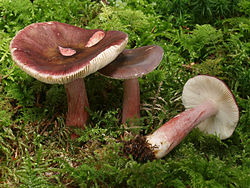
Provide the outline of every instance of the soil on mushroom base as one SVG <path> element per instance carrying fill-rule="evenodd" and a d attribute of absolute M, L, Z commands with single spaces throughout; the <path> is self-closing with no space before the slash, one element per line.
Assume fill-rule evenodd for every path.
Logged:
<path fill-rule="evenodd" d="M 150 144 L 148 142 L 146 138 L 146 137 L 138 135 L 138 136 L 134 137 L 136 138 L 128 141 L 125 141 L 123 149 L 124 154 L 127 156 L 132 155 L 135 160 L 142 162 L 151 161 L 155 159 L 155 154 L 153 151 L 153 146 Z"/>

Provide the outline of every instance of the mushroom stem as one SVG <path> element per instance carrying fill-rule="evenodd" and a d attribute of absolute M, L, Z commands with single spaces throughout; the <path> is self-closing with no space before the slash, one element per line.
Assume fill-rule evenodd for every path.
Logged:
<path fill-rule="evenodd" d="M 218 110 L 217 107 L 214 102 L 213 102 L 209 100 L 202 104 L 193 108 L 186 110 L 173 118 L 158 129 L 151 135 L 147 136 L 147 139 L 148 143 L 152 145 L 155 155 L 156 158 L 162 158 L 168 153 L 184 139 L 189 132 L 199 124 L 199 123 L 216 114 Z"/>
<path fill-rule="evenodd" d="M 124 143 L 124 152 L 128 155 L 132 154 L 133 158 L 137 160 L 144 161 L 162 158 L 166 155 L 185 138 L 186 135 L 201 122 L 214 115 L 218 112 L 217 107 L 213 102 L 208 100 L 202 104 L 193 108 L 186 110 L 173 118 L 169 121 L 163 125 L 152 134 L 145 137 L 137 137 L 133 140 Z"/>
<path fill-rule="evenodd" d="M 73 81 L 64 85 L 66 91 L 68 103 L 68 110 L 66 120 L 66 125 L 69 126 L 82 128 L 86 127 L 83 125 L 85 125 L 88 118 L 88 113 L 85 108 L 89 108 L 88 100 L 86 91 L 85 86 L 84 79 L 77 79 Z"/>
<path fill-rule="evenodd" d="M 137 78 L 133 78 L 135 79 L 130 79 L 124 80 L 124 91 L 123 104 L 122 123 L 125 124 L 127 120 L 135 118 L 140 118 L 140 94 L 139 83 Z M 131 122 L 133 121 L 129 121 L 129 124 L 133 123 Z"/>

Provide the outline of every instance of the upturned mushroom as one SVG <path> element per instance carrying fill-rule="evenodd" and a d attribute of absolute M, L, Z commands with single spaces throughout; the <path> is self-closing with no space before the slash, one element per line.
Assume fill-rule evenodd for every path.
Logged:
<path fill-rule="evenodd" d="M 154 45 L 149 45 L 151 46 L 146 46 L 134 49 L 127 49 L 122 52 L 113 62 L 98 71 L 103 75 L 115 79 L 119 79 L 124 80 L 124 87 L 123 85 L 124 91 L 123 102 L 122 123 L 125 124 L 127 120 L 131 120 L 133 118 L 140 118 L 140 92 L 138 78 L 154 70 L 158 66 L 162 59 L 163 55 L 163 50 L 160 46 Z"/>
<path fill-rule="evenodd" d="M 185 111 L 176 116 L 156 130 L 153 134 L 143 137 L 137 137 L 133 140 L 126 142 L 124 146 L 124 152 L 128 154 L 132 154 L 134 158 L 142 161 L 162 158 L 181 142 L 185 137 L 193 128 L 198 127 L 203 132 L 216 135 L 221 139 L 226 139 L 232 135 L 239 119 L 239 110 L 233 95 L 224 82 L 214 77 L 204 75 L 200 75 L 188 80 L 184 87 L 182 95 L 182 102 L 186 109 Z"/>
<path fill-rule="evenodd" d="M 83 78 L 107 65 L 115 59 L 123 50 L 127 43 L 128 37 L 125 33 L 118 31 L 104 31 L 99 29 L 89 30 L 63 23 L 53 21 L 53 22 L 34 23 L 26 27 L 22 30 L 18 32 L 11 42 L 10 47 L 12 58 L 21 69 L 31 76 L 43 82 L 50 84 L 64 84 L 66 91 L 68 103 L 68 110 L 66 120 L 66 125 L 71 126 L 84 128 L 87 120 L 88 114 L 86 110 L 89 106 L 84 82 Z"/>

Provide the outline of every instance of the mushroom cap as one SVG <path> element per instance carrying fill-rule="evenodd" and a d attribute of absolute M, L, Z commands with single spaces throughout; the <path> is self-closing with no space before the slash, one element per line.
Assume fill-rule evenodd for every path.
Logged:
<path fill-rule="evenodd" d="M 164 51 L 163 50 L 160 46 L 154 45 L 149 45 L 151 46 L 138 47 L 140 48 L 132 49 L 126 49 L 112 62 L 108 65 L 98 71 L 99 72 L 103 75 L 111 78 L 118 79 L 131 79 L 140 77 L 150 72 L 156 68 L 159 64 L 162 59 Z"/>
<path fill-rule="evenodd" d="M 231 136 L 238 122 L 239 118 L 239 110 L 235 99 L 232 93 L 225 83 L 219 79 L 211 76 L 203 75 L 198 75 L 188 80 L 184 86 L 182 97 L 182 102 L 186 109 L 192 108 L 197 106 L 209 100 L 215 104 L 217 108 L 217 113 L 209 118 L 200 123 L 197 127 L 202 131 L 207 133 L 216 135 L 220 137 L 220 139 L 225 139 Z"/>
<path fill-rule="evenodd" d="M 11 40 L 10 49 L 12 58 L 20 68 L 33 77 L 43 82 L 52 84 L 56 83 L 63 84 L 68 83 L 76 79 L 85 77 L 110 63 L 122 52 L 126 45 L 128 38 L 127 34 L 119 31 L 109 31 L 105 32 L 99 29 L 91 30 L 84 29 L 71 25 L 54 21 L 52 22 L 45 22 L 32 24 L 19 31 L 15 37 Z"/>

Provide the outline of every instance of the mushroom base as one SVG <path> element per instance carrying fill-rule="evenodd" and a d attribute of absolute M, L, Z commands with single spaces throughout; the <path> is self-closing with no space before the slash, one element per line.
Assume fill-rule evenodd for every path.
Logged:
<path fill-rule="evenodd" d="M 140 95 L 139 82 L 137 78 L 133 78 L 135 79 L 130 79 L 124 80 L 124 90 L 123 103 L 122 122 L 124 125 L 128 120 L 128 124 L 130 125 L 133 125 L 135 121 L 134 119 L 136 118 L 140 118 Z"/>
<path fill-rule="evenodd" d="M 87 108 L 89 108 L 88 100 L 86 91 L 85 86 L 84 80 L 82 79 L 78 79 L 74 81 L 67 84 L 65 84 L 66 94 L 67 94 L 68 106 L 68 111 L 66 121 L 66 125 L 69 126 L 81 128 L 84 128 L 88 118 L 88 113 L 86 109 Z"/>
<path fill-rule="evenodd" d="M 133 159 L 142 162 L 151 161 L 155 159 L 156 159 L 154 152 L 154 149 L 152 145 L 148 143 L 146 137 L 142 136 L 136 136 L 135 139 L 134 139 L 127 141 L 124 143 L 123 152 L 126 156 L 132 155 Z"/>

